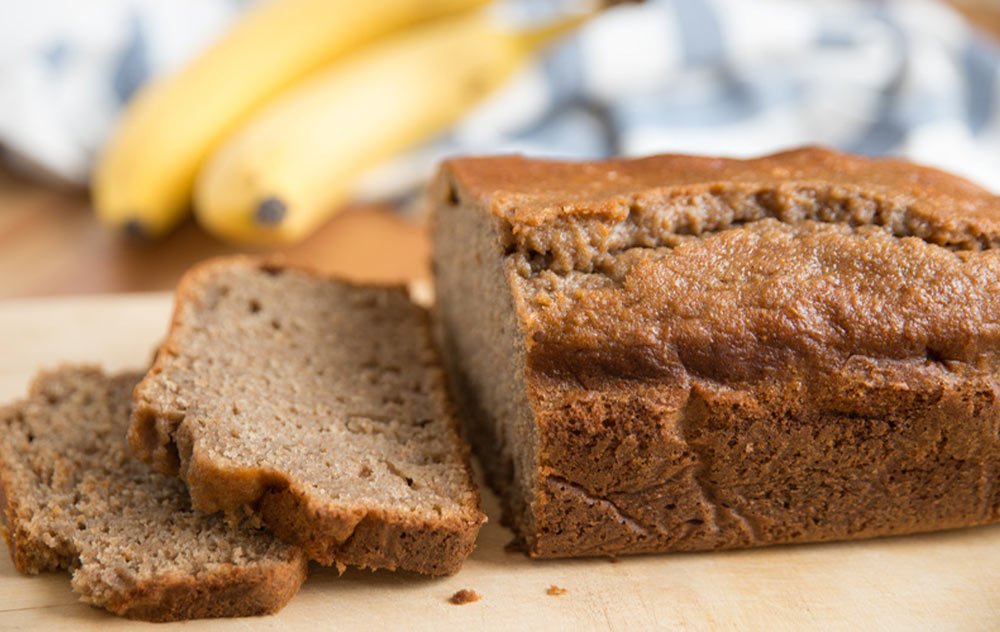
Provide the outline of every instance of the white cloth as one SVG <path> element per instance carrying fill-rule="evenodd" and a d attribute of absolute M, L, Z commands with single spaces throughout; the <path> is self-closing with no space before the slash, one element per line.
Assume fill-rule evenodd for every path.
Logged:
<path fill-rule="evenodd" d="M 747 156 L 813 142 L 869 155 L 896 154 L 960 173 L 1000 193 L 1000 47 L 968 26 L 954 11 L 932 0 L 655 0 L 612 8 L 553 49 L 443 136 L 375 171 L 360 187 L 369 196 L 401 195 L 413 190 L 441 156 L 457 153 L 516 152 L 565 158 L 669 152 Z M 35 0 L 14 6 L 8 1 L 0 16 L 0 144 L 34 164 L 70 180 L 85 181 L 94 156 L 125 99 L 148 77 L 178 66 L 213 40 L 248 3 L 229 0 L 90 0 Z"/>

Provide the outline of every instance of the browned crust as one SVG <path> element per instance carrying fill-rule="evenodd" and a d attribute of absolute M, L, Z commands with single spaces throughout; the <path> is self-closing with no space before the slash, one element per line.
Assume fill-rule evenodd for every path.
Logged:
<path fill-rule="evenodd" d="M 457 572 L 474 547 L 479 528 L 485 520 L 476 498 L 475 509 L 466 520 L 417 521 L 408 516 L 379 511 L 351 512 L 313 502 L 305 491 L 289 486 L 288 480 L 277 473 L 219 467 L 195 448 L 191 451 L 180 450 L 181 475 L 189 487 L 194 505 L 201 501 L 213 510 L 221 509 L 233 515 L 247 507 L 279 537 L 300 547 L 309 558 L 324 564 L 348 565 L 371 568 L 402 569 L 433 575 L 443 575 Z M 185 427 L 180 427 L 178 435 L 186 436 Z M 182 440 L 183 444 L 192 445 L 193 439 Z"/>
<path fill-rule="evenodd" d="M 436 576 L 456 573 L 473 550 L 480 523 L 475 522 L 443 521 L 436 523 L 409 521 L 387 513 L 372 511 L 359 517 L 313 511 L 306 505 L 302 495 L 281 491 L 268 491 L 257 504 L 256 511 L 263 521 L 280 537 L 299 546 L 313 559 L 321 563 L 393 570 L 400 569 Z"/>
<path fill-rule="evenodd" d="M 255 569 L 249 570 L 230 565 L 214 570 L 210 574 L 194 577 L 177 574 L 145 582 L 122 594 L 113 596 L 108 602 L 98 604 L 117 614 L 133 619 L 157 622 L 175 621 L 200 618 L 256 616 L 275 613 L 284 607 L 294 596 L 306 578 L 308 562 L 302 552 L 296 551 L 287 565 L 267 571 Z"/>
<path fill-rule="evenodd" d="M 650 194 L 669 188 L 691 194 L 733 184 L 758 186 L 763 190 L 793 183 L 800 185 L 811 183 L 822 188 L 839 187 L 844 191 L 865 190 L 909 197 L 914 204 L 930 210 L 932 214 L 960 220 L 971 220 L 986 222 L 993 231 L 1000 229 L 1000 221 L 995 212 L 997 196 L 974 183 L 944 171 L 893 158 L 868 158 L 814 146 L 794 149 L 753 159 L 738 159 L 667 154 L 632 159 L 626 158 L 581 162 L 530 159 L 519 156 L 500 156 L 457 158 L 445 162 L 441 169 L 463 192 L 490 212 L 524 226 L 538 226 L 558 216 L 615 213 L 614 202 L 640 191 Z"/>
<path fill-rule="evenodd" d="M 323 564 L 407 570 L 432 575 L 445 575 L 457 572 L 474 548 L 479 529 L 486 520 L 477 489 L 465 502 L 464 515 L 456 519 L 421 521 L 407 515 L 381 511 L 353 512 L 312 502 L 304 491 L 297 488 L 280 472 L 228 467 L 218 464 L 198 450 L 196 441 L 181 420 L 165 419 L 155 410 L 142 406 L 136 399 L 128 437 L 133 452 L 161 472 L 180 476 L 188 486 L 194 506 L 205 511 L 222 511 L 235 516 L 248 509 L 281 538 L 301 548 L 309 558 Z M 168 336 L 161 349 L 175 349 L 181 309 L 194 293 L 203 276 L 211 273 L 213 269 L 241 263 L 285 269 L 293 268 L 320 279 L 327 278 L 316 270 L 288 265 L 279 261 L 246 256 L 213 258 L 192 268 L 181 280 L 177 288 L 174 311 Z M 468 481 L 474 480 L 467 446 L 458 439 L 459 422 L 451 400 L 447 398 L 449 422 L 455 430 L 454 447 L 461 452 Z M 166 356 L 161 351 L 147 376 L 136 388 L 136 394 L 160 372 Z M 443 372 L 438 371 L 439 388 L 447 389 Z M 403 285 L 386 286 L 405 292 Z"/>
<path fill-rule="evenodd" d="M 775 544 L 857 539 L 907 534 L 988 524 L 1000 520 L 1000 494 L 994 477 L 1000 462 L 997 432 L 1000 410 L 991 383 L 973 378 L 964 384 L 942 376 L 937 390 L 917 374 L 898 371 L 886 376 L 869 376 L 879 383 L 866 416 L 857 409 L 842 415 L 811 411 L 793 402 L 717 398 L 697 388 L 682 410 L 634 395 L 571 402 L 564 410 L 540 414 L 543 477 L 535 506 L 538 532 L 522 533 L 534 558 L 740 548 Z M 608 428 L 600 422 L 611 419 L 618 427 Z"/>

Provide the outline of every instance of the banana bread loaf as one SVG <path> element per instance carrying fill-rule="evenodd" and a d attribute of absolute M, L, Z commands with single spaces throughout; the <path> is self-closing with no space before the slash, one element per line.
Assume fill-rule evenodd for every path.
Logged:
<path fill-rule="evenodd" d="M 194 507 L 208 512 L 251 513 L 320 563 L 409 570 L 435 575 L 455 572 L 472 550 L 484 517 L 434 345 L 426 312 L 412 303 L 402 288 L 355 286 L 305 271 L 238 257 L 211 261 L 193 268 L 179 284 L 171 329 L 149 373 L 136 389 L 129 439 L 134 451 L 161 472 L 178 475 L 187 483 Z"/>
<path fill-rule="evenodd" d="M 260 529 L 227 525 L 222 518 L 193 511 L 182 482 L 152 471 L 130 455 L 125 441 L 132 391 L 142 374 L 126 374 L 110 377 L 95 368 L 68 367 L 38 376 L 27 399 L 0 409 L 0 503 L 6 527 L 4 531 L 16 568 L 25 574 L 62 568 L 72 569 L 72 584 L 83 600 L 129 618 L 158 621 L 271 613 L 281 609 L 294 595 L 306 577 L 306 557 L 298 550 Z"/>
<path fill-rule="evenodd" d="M 456 159 L 444 164 L 432 187 L 436 330 L 473 446 L 485 464 L 490 482 L 504 495 L 505 516 L 532 555 L 542 557 L 724 548 L 889 535 L 982 524 L 998 520 L 1000 445 L 997 375 L 1000 351 L 1000 199 L 960 178 L 897 160 L 868 160 L 813 147 L 747 161 L 675 156 L 583 163 L 548 162 L 509 157 Z"/>

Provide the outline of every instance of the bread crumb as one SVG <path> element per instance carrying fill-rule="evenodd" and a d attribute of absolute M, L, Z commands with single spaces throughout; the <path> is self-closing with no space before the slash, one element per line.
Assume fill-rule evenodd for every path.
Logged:
<path fill-rule="evenodd" d="M 569 590 L 554 585 L 550 585 L 547 590 L 545 594 L 552 596 L 560 596 L 566 594 Z"/>
<path fill-rule="evenodd" d="M 612 555 L 608 557 L 610 563 L 619 563 L 620 559 L 619 557 Z"/>
<path fill-rule="evenodd" d="M 483 597 L 473 590 L 467 589 L 461 589 L 453 594 L 449 599 L 450 603 L 457 605 L 462 605 L 478 601 Z"/>

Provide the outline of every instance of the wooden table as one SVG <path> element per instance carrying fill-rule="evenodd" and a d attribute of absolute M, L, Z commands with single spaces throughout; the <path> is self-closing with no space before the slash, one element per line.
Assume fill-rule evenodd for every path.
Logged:
<path fill-rule="evenodd" d="M 86 192 L 33 183 L 0 169 L 0 300 L 17 297 L 170 290 L 188 266 L 208 257 L 245 251 L 210 237 L 190 220 L 161 242 L 136 243 L 101 226 L 94 217 Z M 405 214 L 388 207 L 371 204 L 347 209 L 302 243 L 288 247 L 260 251 L 360 281 L 400 282 L 428 276 L 428 247 L 425 218 L 416 213 Z"/>

